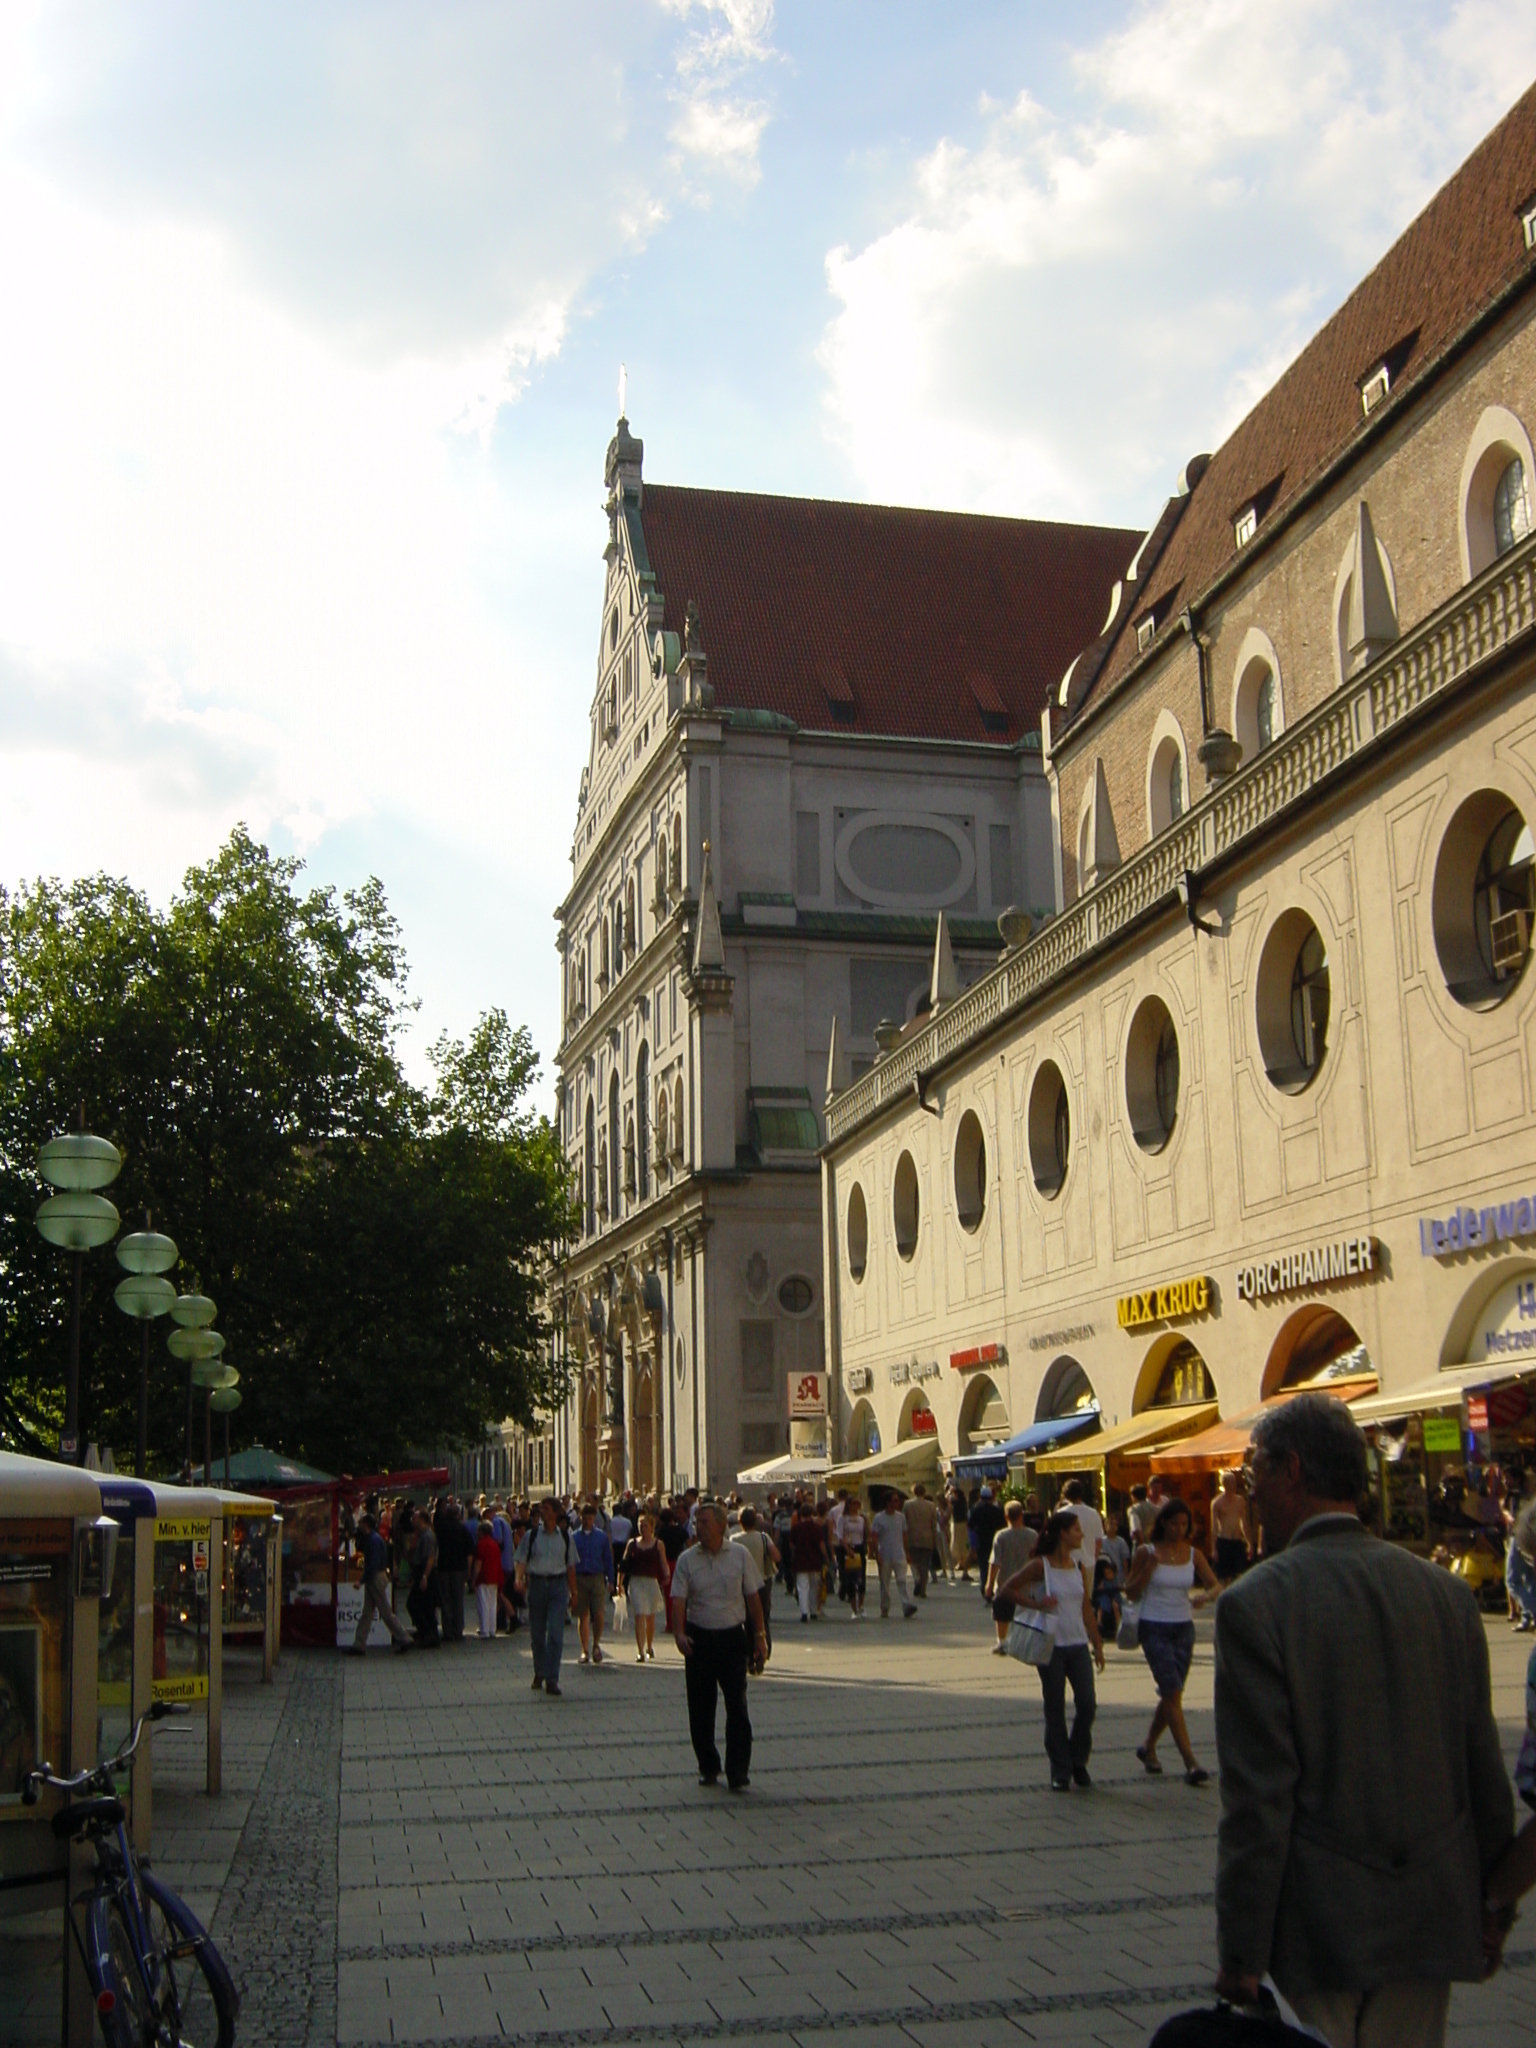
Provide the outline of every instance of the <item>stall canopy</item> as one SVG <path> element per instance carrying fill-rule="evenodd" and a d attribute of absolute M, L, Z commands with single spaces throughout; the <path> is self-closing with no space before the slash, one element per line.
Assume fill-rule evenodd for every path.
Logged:
<path fill-rule="evenodd" d="M 1531 1368 L 1529 1359 L 1519 1363 L 1501 1364 L 1483 1363 L 1444 1369 L 1394 1392 L 1376 1394 L 1352 1403 L 1351 1413 L 1361 1424 L 1398 1420 L 1411 1415 L 1458 1407 L 1469 1390 L 1506 1383 L 1529 1374 Z"/>
<path fill-rule="evenodd" d="M 1253 1425 L 1265 1411 L 1302 1393 L 1324 1391 L 1353 1405 L 1374 1391 L 1377 1383 L 1374 1372 L 1360 1379 L 1309 1383 L 1281 1390 L 1254 1407 L 1150 1454 L 1151 1471 L 1168 1475 L 1198 1475 L 1241 1467 L 1248 1449 Z"/>
<path fill-rule="evenodd" d="M 829 1461 L 823 1457 L 798 1457 L 787 1454 L 737 1473 L 737 1486 L 765 1486 L 793 1484 L 801 1480 L 810 1481 L 820 1480 L 829 1473 Z"/>
<path fill-rule="evenodd" d="M 99 1485 L 94 1476 L 77 1467 L 10 1453 L 0 1453 L 0 1513 L 9 1518 L 96 1518 L 102 1512 Z"/>
<path fill-rule="evenodd" d="M 327 1484 L 333 1479 L 332 1475 L 262 1446 L 255 1446 L 232 1456 L 227 1464 L 230 1487 L 259 1491 L 311 1483 Z M 215 1458 L 216 1475 L 222 1477 L 224 1468 L 222 1459 Z"/>
<path fill-rule="evenodd" d="M 1121 1455 L 1145 1459 L 1160 1445 L 1193 1435 L 1218 1420 L 1218 1408 L 1215 1402 L 1152 1407 L 1076 1446 L 1045 1454 L 1036 1460 L 1036 1473 L 1074 1473 Z"/>
<path fill-rule="evenodd" d="M 939 1451 L 937 1439 L 931 1435 L 907 1438 L 891 1447 L 863 1459 L 831 1467 L 826 1476 L 829 1482 L 839 1485 L 866 1485 L 871 1482 L 889 1481 L 892 1485 L 909 1484 L 918 1480 L 937 1481 L 939 1474 Z"/>
<path fill-rule="evenodd" d="M 968 1480 L 1006 1477 L 1010 1459 L 1033 1456 L 1058 1444 L 1079 1438 L 1099 1425 L 1100 1418 L 1097 1406 L 1035 1423 L 1004 1442 L 952 1460 L 951 1470 L 955 1477 Z"/>

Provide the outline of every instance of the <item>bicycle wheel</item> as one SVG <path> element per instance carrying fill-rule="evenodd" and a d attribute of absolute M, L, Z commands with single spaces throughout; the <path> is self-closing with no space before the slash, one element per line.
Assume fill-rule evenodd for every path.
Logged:
<path fill-rule="evenodd" d="M 150 1935 L 156 1952 L 160 1981 L 155 1985 L 157 2031 L 146 2038 L 166 2048 L 233 2048 L 238 1997 L 225 1963 L 195 1915 L 149 1871 L 140 1872 Z"/>
<path fill-rule="evenodd" d="M 91 1898 L 87 1911 L 86 1958 L 102 2034 L 109 2048 L 141 2048 L 154 2041 L 154 2013 L 137 1967 L 133 1943 L 116 1899 L 98 1892 Z"/>

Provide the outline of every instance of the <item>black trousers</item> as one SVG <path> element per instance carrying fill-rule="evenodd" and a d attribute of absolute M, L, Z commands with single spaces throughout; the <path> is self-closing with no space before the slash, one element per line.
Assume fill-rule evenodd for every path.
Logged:
<path fill-rule="evenodd" d="M 689 1624 L 688 1632 L 693 1647 L 685 1665 L 690 1734 L 701 1773 L 719 1775 L 721 1761 L 715 1738 L 717 1692 L 724 1697 L 726 1717 L 725 1775 L 733 1785 L 748 1778 L 753 1735 L 747 1709 L 748 1642 L 745 1628 L 705 1630 Z"/>
<path fill-rule="evenodd" d="M 1038 1667 L 1044 1702 L 1045 1744 L 1053 1778 L 1067 1778 L 1074 1769 L 1086 1767 L 1092 1746 L 1092 1728 L 1097 1708 L 1092 1657 L 1087 1643 L 1055 1648 L 1049 1664 Z M 1070 1737 L 1066 1726 L 1065 1695 L 1069 1681 L 1073 1692 L 1074 1714 Z"/>

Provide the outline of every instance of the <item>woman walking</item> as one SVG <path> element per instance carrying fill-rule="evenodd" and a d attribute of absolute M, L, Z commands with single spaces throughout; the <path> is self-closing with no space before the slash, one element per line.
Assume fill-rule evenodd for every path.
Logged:
<path fill-rule="evenodd" d="M 1047 1519 L 1036 1554 L 995 1591 L 1019 1607 L 1035 1607 L 1049 1614 L 1053 1648 L 1049 1663 L 1038 1667 L 1044 1703 L 1045 1746 L 1050 1763 L 1052 1790 L 1069 1793 L 1074 1784 L 1087 1789 L 1092 1783 L 1088 1768 L 1096 1706 L 1093 1668 L 1104 1669 L 1104 1652 L 1086 1575 L 1074 1558 L 1074 1549 L 1082 1540 L 1077 1516 L 1063 1511 Z M 1070 1733 L 1066 1725 L 1065 1692 L 1070 1682 L 1075 1712 Z"/>
<path fill-rule="evenodd" d="M 552 1697 L 562 1696 L 559 1680 L 566 1620 L 576 1605 L 576 1548 L 556 1499 L 548 1496 L 539 1503 L 538 1514 L 518 1548 L 515 1561 L 517 1583 L 527 1596 L 534 1670 L 532 1688 Z"/>
<path fill-rule="evenodd" d="M 665 1550 L 658 1538 L 656 1517 L 643 1511 L 638 1518 L 638 1532 L 626 1545 L 620 1569 L 635 1630 L 637 1662 L 654 1661 L 654 1638 L 657 1615 L 665 1616 L 670 1573 Z"/>
<path fill-rule="evenodd" d="M 858 1496 L 852 1495 L 842 1518 L 842 1597 L 848 1601 L 853 1619 L 863 1619 L 866 1586 L 869 1525 Z"/>
<path fill-rule="evenodd" d="M 1171 1732 L 1185 1766 L 1186 1782 L 1196 1787 L 1207 1783 L 1210 1774 L 1199 1765 L 1192 1748 L 1182 1707 L 1182 1694 L 1190 1666 L 1195 1638 L 1192 1604 L 1202 1597 L 1192 1591 L 1197 1583 L 1214 1598 L 1221 1587 L 1205 1556 L 1191 1544 L 1191 1512 L 1180 1499 L 1164 1500 L 1150 1532 L 1150 1542 L 1137 1550 L 1124 1591 L 1125 1600 L 1140 1600 L 1138 1639 L 1160 1697 L 1145 1742 L 1135 1753 L 1149 1775 L 1162 1774 L 1155 1747 L 1164 1730 Z"/>

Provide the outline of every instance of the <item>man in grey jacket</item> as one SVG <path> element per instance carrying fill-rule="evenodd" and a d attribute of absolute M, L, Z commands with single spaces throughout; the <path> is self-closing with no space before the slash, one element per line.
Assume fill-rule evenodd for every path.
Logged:
<path fill-rule="evenodd" d="M 1491 1708 L 1486 1638 L 1472 1594 L 1449 1574 L 1367 1533 L 1357 1517 L 1367 1480 L 1365 1440 L 1340 1401 L 1304 1394 L 1272 1409 L 1255 1425 L 1252 1492 L 1265 1543 L 1265 1561 L 1221 1594 L 1216 1621 L 1216 1721 L 1222 1807 L 1216 1870 L 1220 1991 L 1251 2004 L 1266 1970 L 1301 2016 L 1339 2048 L 1435 2048 L 1443 2041 L 1452 1980 L 1476 1981 L 1485 1974 L 1483 1880 L 1513 1834 L 1513 1800 Z"/>

